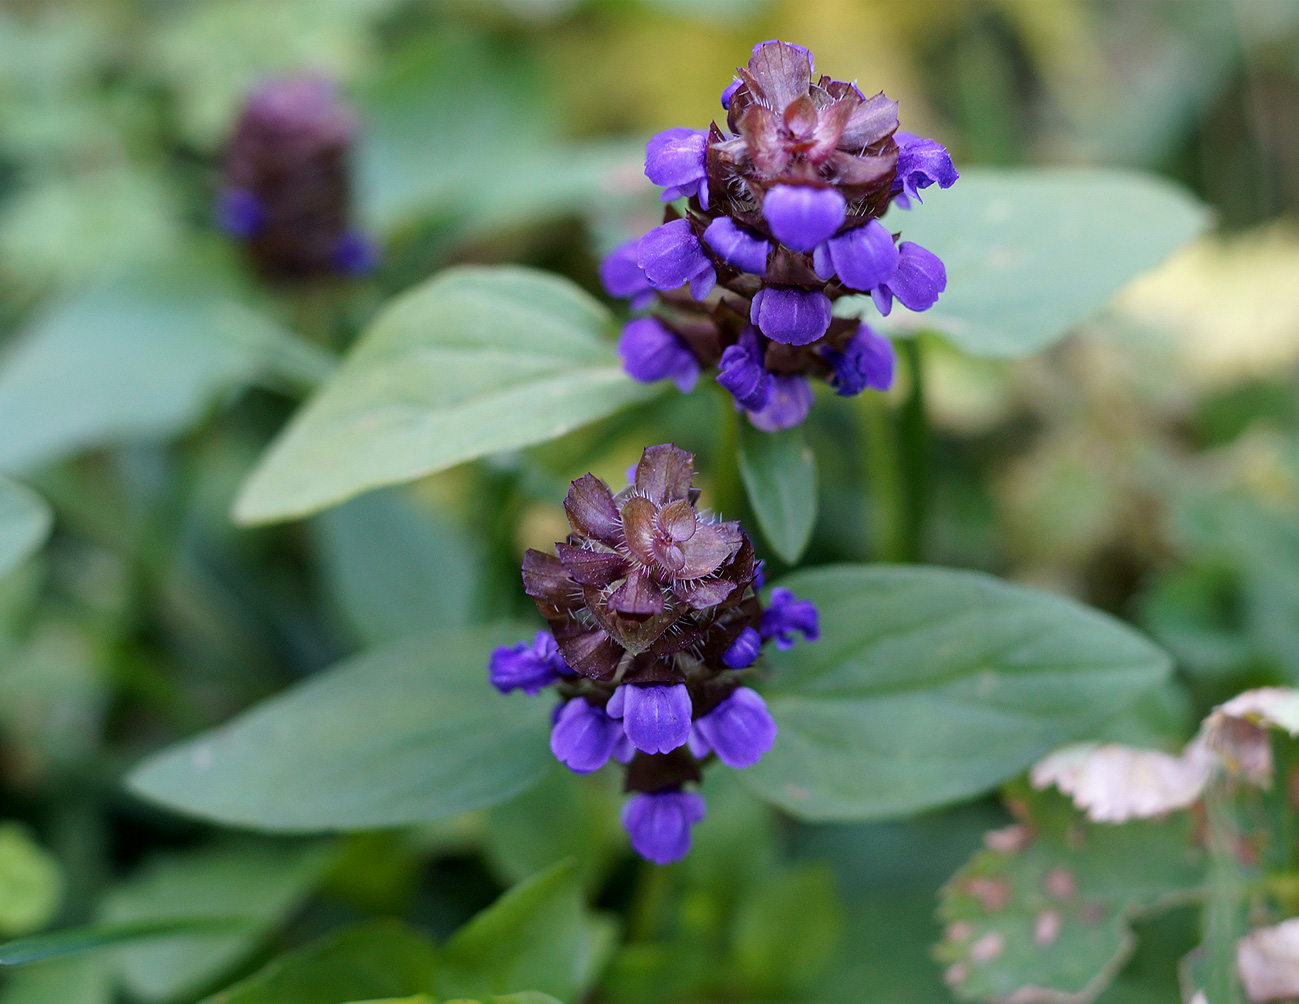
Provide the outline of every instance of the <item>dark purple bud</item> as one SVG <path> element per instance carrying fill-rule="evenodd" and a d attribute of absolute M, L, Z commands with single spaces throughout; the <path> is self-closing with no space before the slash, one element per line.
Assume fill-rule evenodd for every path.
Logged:
<path fill-rule="evenodd" d="M 806 290 L 796 287 L 780 287 L 770 286 L 759 290 L 752 302 L 750 319 L 765 336 L 783 344 L 796 345 L 810 344 L 825 335 L 831 320 L 831 302 L 820 290 Z"/>
<path fill-rule="evenodd" d="M 662 791 L 651 793 L 637 793 L 626 804 L 622 813 L 622 823 L 629 836 L 632 847 L 642 858 L 659 865 L 665 865 L 682 859 L 688 853 L 691 842 L 691 827 L 704 818 L 706 809 L 703 797 L 694 792 Z"/>
<path fill-rule="evenodd" d="M 691 294 L 696 300 L 703 300 L 716 282 L 716 273 L 689 221 L 678 219 L 656 227 L 644 236 L 639 243 L 637 261 L 651 285 L 659 290 L 675 290 L 688 283 Z"/>
<path fill-rule="evenodd" d="M 531 645 L 526 642 L 496 648 L 490 656 L 489 677 L 492 684 L 504 694 L 519 688 L 527 695 L 534 695 L 563 675 L 572 672 L 563 659 L 552 636 L 545 631 L 539 631 Z"/>
<path fill-rule="evenodd" d="M 835 370 L 834 383 L 838 394 L 842 396 L 854 396 L 867 389 L 885 391 L 892 385 L 895 373 L 896 359 L 894 347 L 890 340 L 876 333 L 863 322 L 841 351 L 827 350 L 823 353 Z"/>
<path fill-rule="evenodd" d="M 599 269 L 600 278 L 606 291 L 612 296 L 631 300 L 632 309 L 637 310 L 645 308 L 653 298 L 654 290 L 637 261 L 640 239 L 633 239 L 614 249 L 602 262 Z"/>
<path fill-rule="evenodd" d="M 736 769 L 744 769 L 758 762 L 765 753 L 771 749 L 777 733 L 777 726 L 761 696 L 751 688 L 739 687 L 729 695 L 711 711 L 696 722 L 694 727 L 700 737 L 726 766 Z"/>
<path fill-rule="evenodd" d="M 921 202 L 918 192 L 936 183 L 943 189 L 949 188 L 960 178 L 946 149 L 934 140 L 920 137 L 910 133 L 899 131 L 894 136 L 899 150 L 896 176 L 893 185 L 894 203 L 903 209 L 910 209 L 912 201 Z"/>
<path fill-rule="evenodd" d="M 794 427 L 805 421 L 813 403 L 813 392 L 807 380 L 802 375 L 773 375 L 772 392 L 767 404 L 760 410 L 747 412 L 750 423 L 761 431 L 774 432 Z"/>
<path fill-rule="evenodd" d="M 756 333 L 747 326 L 741 334 L 738 342 L 726 349 L 721 358 L 717 381 L 733 395 L 739 405 L 750 411 L 759 410 L 765 406 L 770 397 L 773 385 L 771 376 L 763 366 L 763 352 Z"/>
<path fill-rule="evenodd" d="M 334 249 L 334 261 L 336 269 L 345 276 L 356 277 L 370 272 L 378 265 L 380 257 L 378 248 L 374 241 L 364 234 L 353 230 L 345 233 L 341 236 Z"/>
<path fill-rule="evenodd" d="M 895 274 L 900 261 L 900 253 L 891 234 L 877 219 L 872 221 L 828 241 L 814 252 L 814 266 L 818 277 L 827 280 L 836 274 L 845 286 L 858 291 L 867 292 L 889 281 Z"/>
<path fill-rule="evenodd" d="M 817 609 L 811 601 L 799 600 L 787 589 L 777 588 L 772 591 L 771 599 L 762 614 L 759 630 L 764 641 L 774 639 L 778 648 L 785 650 L 793 646 L 796 633 L 801 633 L 806 641 L 816 641 L 819 637 L 819 621 Z"/>
<path fill-rule="evenodd" d="M 759 590 L 765 587 L 765 560 L 758 560 L 755 565 L 753 586 L 755 590 Z"/>
<path fill-rule="evenodd" d="M 724 666 L 733 669 L 743 669 L 752 666 L 759 656 L 762 644 L 762 637 L 754 627 L 745 627 L 740 634 L 724 653 L 721 660 Z"/>
<path fill-rule="evenodd" d="M 779 46 L 786 50 L 793 50 L 805 56 L 807 61 L 807 70 L 809 74 L 815 71 L 813 55 L 808 48 L 797 44 L 774 39 L 756 43 L 752 50 L 752 55 L 757 56 L 759 51 L 768 46 Z"/>
<path fill-rule="evenodd" d="M 603 709 L 589 703 L 584 698 L 577 698 L 565 703 L 559 713 L 552 730 L 550 746 L 554 755 L 574 772 L 589 773 L 599 769 L 609 760 L 623 735 L 621 724 Z"/>
<path fill-rule="evenodd" d="M 685 684 L 621 685 L 610 700 L 608 713 L 616 717 L 621 716 L 627 736 L 638 750 L 650 754 L 667 753 L 684 745 L 689 737 L 692 709 L 690 697 Z"/>
<path fill-rule="evenodd" d="M 801 252 L 811 252 L 821 243 L 834 235 L 846 219 L 846 206 L 843 196 L 831 188 L 821 188 L 804 185 L 776 185 L 767 192 L 762 205 L 763 214 L 774 236 L 791 249 Z"/>
<path fill-rule="evenodd" d="M 761 276 L 765 274 L 767 258 L 771 248 L 770 243 L 751 231 L 733 222 L 729 217 L 722 216 L 713 220 L 704 232 L 703 241 L 727 264 L 739 271 Z"/>
<path fill-rule="evenodd" d="M 872 299 L 882 315 L 887 316 L 891 311 L 894 297 L 911 311 L 923 311 L 932 307 L 947 284 L 945 268 L 941 260 L 930 251 L 912 242 L 903 242 L 899 245 L 900 259 L 895 275 L 886 283 L 871 291 Z"/>
<path fill-rule="evenodd" d="M 683 394 L 692 390 L 699 376 L 700 368 L 697 359 L 683 340 L 654 317 L 633 319 L 624 328 L 619 341 L 619 351 L 626 373 L 640 382 L 652 382 L 663 379 L 672 379 Z"/>
<path fill-rule="evenodd" d="M 725 88 L 721 95 L 721 105 L 723 109 L 729 110 L 731 99 L 735 92 L 743 83 L 741 80 L 735 79 Z"/>
<path fill-rule="evenodd" d="M 706 178 L 705 155 L 708 137 L 705 132 L 683 128 L 674 128 L 658 133 L 648 141 L 646 149 L 645 174 L 655 184 L 667 187 L 660 198 L 666 202 L 680 197 L 693 195 L 699 192 L 700 182 Z M 706 206 L 706 195 L 702 198 Z"/>
<path fill-rule="evenodd" d="M 217 225 L 231 235 L 241 240 L 249 240 L 256 236 L 266 225 L 266 211 L 257 197 L 247 190 L 239 188 L 226 188 L 219 194 L 215 213 Z"/>

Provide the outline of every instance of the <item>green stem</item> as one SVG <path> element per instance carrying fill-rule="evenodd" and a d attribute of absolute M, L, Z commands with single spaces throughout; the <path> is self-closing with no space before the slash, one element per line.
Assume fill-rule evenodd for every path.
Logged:
<path fill-rule="evenodd" d="M 673 890 L 678 869 L 675 865 L 661 866 L 641 861 L 639 876 L 629 911 L 628 938 L 631 943 L 653 941 L 660 933 L 662 915 Z"/>
<path fill-rule="evenodd" d="M 901 537 L 904 560 L 914 562 L 921 561 L 925 551 L 925 539 L 930 493 L 930 433 L 926 411 L 922 345 L 917 337 L 899 342 L 901 358 L 909 376 L 909 390 L 899 415 L 899 449 L 906 502 L 902 515 Z"/>
<path fill-rule="evenodd" d="M 730 394 L 723 390 L 718 399 L 722 410 L 717 429 L 716 454 L 713 465 L 713 477 L 714 481 L 712 495 L 716 511 L 731 519 L 739 518 L 743 495 L 738 463 L 739 450 L 740 418 Z"/>
<path fill-rule="evenodd" d="M 868 520 L 871 557 L 878 562 L 898 562 L 906 560 L 902 530 L 904 502 L 903 486 L 896 433 L 887 400 L 880 394 L 866 393 L 861 396 L 862 431 L 865 448 L 865 491 L 870 501 Z"/>
<path fill-rule="evenodd" d="M 1229 798 L 1223 779 L 1215 778 L 1206 791 L 1205 800 L 1207 840 L 1210 857 L 1207 900 L 1204 917 L 1204 988 L 1209 1004 L 1241 1004 L 1242 997 L 1235 973 L 1235 943 L 1244 932 L 1243 916 L 1244 900 L 1247 892 L 1246 877 L 1236 852 L 1236 831 Z"/>

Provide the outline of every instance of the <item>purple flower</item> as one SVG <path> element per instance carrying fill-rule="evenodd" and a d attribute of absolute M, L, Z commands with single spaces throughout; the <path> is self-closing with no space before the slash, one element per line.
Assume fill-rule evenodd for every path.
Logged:
<path fill-rule="evenodd" d="M 888 281 L 894 276 L 900 262 L 900 254 L 889 231 L 876 219 L 827 241 L 814 251 L 814 268 L 819 277 L 827 280 L 835 275 L 849 288 L 865 292 L 871 290 Z"/>
<path fill-rule="evenodd" d="M 563 675 L 571 673 L 551 635 L 545 631 L 539 631 L 531 645 L 526 642 L 496 648 L 490 656 L 489 677 L 492 684 L 504 694 L 519 688 L 529 695 L 534 695 Z"/>
<path fill-rule="evenodd" d="M 739 271 L 761 276 L 765 274 L 767 258 L 771 248 L 770 243 L 747 229 L 734 223 L 729 217 L 721 216 L 712 221 L 703 234 L 703 241 L 727 264 Z"/>
<path fill-rule="evenodd" d="M 661 197 L 664 202 L 700 193 L 700 183 L 706 180 L 705 154 L 707 143 L 707 133 L 686 128 L 674 128 L 658 133 L 648 141 L 646 149 L 645 174 L 655 184 L 667 187 Z M 701 194 L 701 201 L 706 208 L 706 194 Z"/>
<path fill-rule="evenodd" d="M 633 796 L 623 808 L 622 823 L 629 836 L 632 847 L 642 857 L 656 864 L 663 865 L 683 859 L 688 852 L 691 842 L 691 826 L 704 818 L 706 809 L 703 797 L 697 793 L 670 790 L 651 793 L 639 793 Z"/>
<path fill-rule="evenodd" d="M 891 311 L 894 297 L 911 311 L 923 311 L 932 307 L 947 284 L 945 268 L 941 260 L 930 251 L 912 242 L 902 242 L 899 247 L 900 259 L 896 272 L 888 282 L 871 291 L 872 299 L 882 315 L 887 316 Z"/>
<path fill-rule="evenodd" d="M 810 344 L 823 336 L 829 327 L 831 316 L 831 302 L 820 290 L 806 290 L 796 287 L 784 287 L 768 286 L 758 291 L 752 301 L 750 319 L 765 336 L 783 344 L 796 345 Z"/>
<path fill-rule="evenodd" d="M 894 347 L 890 340 L 876 333 L 863 322 L 841 351 L 826 349 L 824 355 L 835 370 L 834 381 L 837 393 L 842 396 L 854 396 L 868 388 L 880 391 L 888 390 L 894 380 L 896 360 Z"/>
<path fill-rule="evenodd" d="M 377 266 L 379 259 L 379 251 L 374 241 L 359 231 L 352 230 L 344 233 L 339 239 L 334 248 L 334 261 L 337 268 L 343 275 L 354 277 L 366 274 Z"/>
<path fill-rule="evenodd" d="M 788 589 L 774 588 L 770 600 L 762 615 L 759 630 L 763 640 L 775 639 L 778 649 L 788 649 L 795 643 L 795 633 L 801 633 L 806 641 L 815 641 L 819 636 L 819 621 L 817 609 L 811 601 L 799 600 Z"/>
<path fill-rule="evenodd" d="M 685 684 L 633 684 L 620 686 L 609 701 L 608 714 L 622 718 L 626 734 L 634 746 L 643 752 L 653 754 L 670 752 L 685 744 L 689 737 L 692 709 L 691 699 Z"/>
<path fill-rule="evenodd" d="M 937 183 L 943 190 L 950 187 L 960 178 L 945 147 L 933 140 L 924 138 L 899 130 L 894 136 L 898 146 L 898 161 L 893 190 L 897 194 L 892 201 L 902 209 L 910 209 L 912 200 L 918 203 L 922 201 L 918 196 L 918 191 Z"/>
<path fill-rule="evenodd" d="M 813 402 L 813 392 L 806 379 L 800 375 L 773 375 L 772 392 L 766 405 L 762 409 L 747 412 L 750 423 L 761 431 L 774 432 L 794 427 L 802 423 L 806 418 Z"/>
<path fill-rule="evenodd" d="M 605 710 L 580 698 L 575 698 L 562 705 L 552 730 L 550 743 L 553 754 L 574 772 L 589 773 L 599 769 L 610 759 L 623 736 L 623 730 L 619 722 L 607 714 Z"/>
<path fill-rule="evenodd" d="M 640 239 L 636 238 L 618 246 L 602 261 L 599 270 L 600 279 L 606 291 L 612 296 L 631 300 L 632 310 L 640 310 L 647 306 L 654 296 L 654 289 L 637 262 Z"/>
<path fill-rule="evenodd" d="M 772 748 L 777 732 L 777 725 L 771 716 L 763 699 L 757 692 L 747 687 L 738 687 L 711 711 L 699 719 L 693 726 L 697 735 L 692 743 L 692 752 L 706 746 L 716 753 L 722 764 L 735 769 L 744 769 L 758 762 L 764 754 Z"/>
<path fill-rule="evenodd" d="M 776 238 L 795 251 L 810 252 L 818 245 L 835 234 L 846 218 L 846 204 L 842 195 L 832 188 L 821 188 L 804 185 L 776 185 L 767 192 L 762 205 L 763 214 Z"/>
<path fill-rule="evenodd" d="M 652 382 L 663 379 L 672 379 L 682 393 L 689 393 L 697 381 L 700 369 L 697 359 L 683 340 L 654 317 L 633 319 L 624 328 L 619 341 L 619 351 L 626 373 L 640 382 Z"/>
<path fill-rule="evenodd" d="M 722 656 L 722 664 L 728 668 L 737 669 L 743 669 L 752 666 L 757 659 L 761 649 L 762 639 L 758 631 L 751 627 L 745 627 L 739 635 Z"/>
<path fill-rule="evenodd" d="M 734 396 L 738 404 L 748 410 L 759 410 L 765 406 L 771 394 L 773 383 L 772 377 L 763 366 L 763 352 L 757 335 L 750 326 L 742 331 L 738 342 L 725 350 L 721 358 L 717 381 Z"/>
<path fill-rule="evenodd" d="M 723 109 L 729 110 L 731 99 L 735 92 L 744 83 L 738 79 L 734 79 L 724 90 L 721 95 L 721 105 Z"/>
<path fill-rule="evenodd" d="M 225 188 L 218 196 L 215 212 L 216 222 L 222 229 L 239 240 L 251 240 L 263 230 L 267 222 L 267 214 L 260 200 L 248 190 L 240 188 Z"/>
<path fill-rule="evenodd" d="M 679 219 L 657 226 L 640 239 L 637 262 L 652 287 L 662 290 L 675 290 L 688 282 L 691 294 L 697 300 L 703 300 L 716 282 L 716 273 L 689 221 Z"/>

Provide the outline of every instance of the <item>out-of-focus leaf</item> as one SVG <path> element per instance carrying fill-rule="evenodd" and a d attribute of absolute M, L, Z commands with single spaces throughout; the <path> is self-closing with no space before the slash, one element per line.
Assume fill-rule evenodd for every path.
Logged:
<path fill-rule="evenodd" d="M 968 170 L 952 190 L 930 194 L 923 208 L 889 215 L 885 224 L 937 254 L 945 262 L 949 284 L 934 308 L 918 315 L 899 305 L 879 325 L 900 334 L 934 329 L 974 356 L 1019 357 L 1040 350 L 1101 309 L 1124 284 L 1154 266 L 1207 229 L 1210 216 L 1204 207 L 1185 191 L 1154 177 L 1118 170 Z"/>
<path fill-rule="evenodd" d="M 948 926 L 935 954 L 947 967 L 947 982 L 963 999 L 991 1001 L 1016 999 L 1091 1002 L 1110 982 L 1136 946 L 1129 924 L 1134 915 L 1175 905 L 1199 893 L 1205 878 L 1204 858 L 1192 839 L 1192 821 L 1183 814 L 1164 821 L 1141 821 L 1122 825 L 1090 824 L 1055 807 L 1048 816 L 992 834 L 992 847 L 978 851 L 941 892 L 939 916 Z"/>
<path fill-rule="evenodd" d="M 322 513 L 313 524 L 323 561 L 326 583 L 356 636 L 369 646 L 416 632 L 459 625 L 474 619 L 479 593 L 480 556 L 467 533 L 395 490 L 373 492 Z"/>
<path fill-rule="evenodd" d="M 740 777 L 755 792 L 801 818 L 818 821 L 878 819 L 904 815 L 976 795 L 1020 771 L 1051 749 L 1089 734 L 1168 676 L 1171 662 L 1161 650 L 1127 626 L 1066 599 L 978 574 L 934 568 L 839 566 L 793 574 L 781 584 L 818 605 L 823 637 L 771 655 L 776 667 L 765 695 L 780 730 L 773 750 Z"/>
<path fill-rule="evenodd" d="M 836 951 L 844 922 L 833 886 L 833 874 L 825 865 L 807 865 L 774 875 L 754 887 L 740 907 L 733 936 L 737 968 L 741 980 L 759 994 L 787 993 L 792 999 L 811 990 Z"/>
<path fill-rule="evenodd" d="M 24 934 L 41 928 L 52 920 L 59 906 L 63 888 L 63 876 L 57 860 L 32 840 L 20 825 L 7 824 L 0 827 L 0 933 L 7 935 Z"/>
<path fill-rule="evenodd" d="M 52 524 L 52 516 L 48 507 L 38 495 L 21 485 L 0 476 L 0 576 L 4 576 L 39 547 L 48 535 Z"/>
<path fill-rule="evenodd" d="M 498 624 L 488 628 L 464 629 L 407 637 L 348 660 L 260 704 L 224 726 L 161 753 L 133 771 L 127 783 L 140 796 L 179 811 L 235 825 L 295 832 L 375 828 L 431 820 L 504 801 L 538 782 L 548 767 L 549 706 L 520 694 L 501 696 L 489 686 L 486 667 L 492 647 L 532 636 L 527 625 Z"/>
<path fill-rule="evenodd" d="M 224 935 L 242 929 L 247 923 L 247 918 L 240 916 L 189 916 L 135 921 L 123 923 L 102 923 L 63 929 L 49 933 L 16 939 L 0 945 L 0 966 L 20 966 L 110 948 L 128 943 L 143 942 L 160 938 L 192 937 L 201 938 Z"/>
<path fill-rule="evenodd" d="M 105 287 L 67 300 L 41 315 L 0 355 L 0 470 L 29 469 L 86 448 L 135 439 L 155 439 L 176 434 L 196 422 L 215 398 L 247 381 L 261 370 L 303 361 L 286 357 L 287 334 L 220 291 L 177 283 L 131 281 Z"/>
<path fill-rule="evenodd" d="M 563 1000 L 581 999 L 595 980 L 613 945 L 613 921 L 592 915 L 584 904 L 576 863 L 571 859 L 558 863 L 515 886 L 454 934 L 442 950 L 436 986 L 443 998 L 517 992 L 521 988 L 539 989 Z"/>
<path fill-rule="evenodd" d="M 761 432 L 744 423 L 740 436 L 739 468 L 749 499 L 765 538 L 786 564 L 796 565 L 810 538 L 817 512 L 817 473 L 815 457 L 807 444 L 801 427 L 774 433 Z"/>
<path fill-rule="evenodd" d="M 115 997 L 113 982 L 108 968 L 98 959 L 86 958 L 51 962 L 28 966 L 7 975 L 3 991 L 0 991 L 0 1004 L 111 1004 Z"/>
<path fill-rule="evenodd" d="M 426 936 L 397 921 L 371 921 L 334 933 L 302 949 L 279 957 L 246 979 L 206 999 L 205 1004 L 336 1004 L 340 1001 L 369 1001 L 418 997 L 432 988 L 437 962 L 436 948 Z"/>
<path fill-rule="evenodd" d="M 317 846 L 258 844 L 238 844 L 159 858 L 126 884 L 112 891 L 103 902 L 102 915 L 108 923 L 130 923 L 209 915 L 216 917 L 245 916 L 248 922 L 236 933 L 201 938 L 189 937 L 155 941 L 123 950 L 117 958 L 123 980 L 134 996 L 150 1002 L 192 997 L 248 956 L 261 940 L 298 906 L 331 863 L 330 850 Z"/>
<path fill-rule="evenodd" d="M 477 457 L 542 442 L 652 396 L 659 389 L 634 382 L 622 371 L 607 333 L 612 320 L 604 308 L 568 281 L 523 268 L 454 267 L 398 299 L 379 315 L 329 382 L 302 408 L 261 459 L 236 501 L 235 518 L 249 524 L 305 515 L 377 487 L 411 480 Z"/>

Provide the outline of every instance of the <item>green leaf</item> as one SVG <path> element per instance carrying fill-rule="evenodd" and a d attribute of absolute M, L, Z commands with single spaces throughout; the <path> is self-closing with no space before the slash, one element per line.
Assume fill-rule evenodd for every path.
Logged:
<path fill-rule="evenodd" d="M 834 955 L 842 933 L 843 919 L 833 885 L 833 874 L 826 865 L 805 865 L 775 874 L 753 888 L 739 908 L 733 935 L 735 956 L 740 978 L 759 996 L 783 992 L 797 999 L 814 987 Z"/>
<path fill-rule="evenodd" d="M 819 607 L 822 632 L 820 640 L 773 653 L 774 672 L 765 696 L 780 730 L 773 749 L 758 764 L 739 775 L 755 792 L 801 818 L 814 821 L 879 819 L 904 815 L 978 795 L 1020 771 L 1051 749 L 1086 736 L 1168 676 L 1171 662 L 1161 650 L 1127 626 L 1069 600 L 974 573 L 931 568 L 844 565 L 790 575 L 782 584 Z"/>
<path fill-rule="evenodd" d="M 1129 924 L 1134 917 L 1182 903 L 1198 894 L 1204 882 L 1204 860 L 1192 837 L 1193 822 L 1184 813 L 1161 822 L 1143 821 L 1121 825 L 1088 824 L 1078 815 L 1056 811 L 1057 819 L 1044 820 L 1035 815 L 1031 823 L 998 832 L 1005 849 L 980 849 L 941 892 L 939 914 L 946 932 L 934 955 L 947 966 L 947 983 L 963 998 L 973 1000 L 1055 1000 L 1087 1004 L 1111 982 L 1136 945 Z"/>
<path fill-rule="evenodd" d="M 322 513 L 313 523 L 329 589 L 357 638 L 370 646 L 419 631 L 461 625 L 473 619 L 479 596 L 479 570 L 481 558 L 466 532 L 396 490 L 373 492 Z"/>
<path fill-rule="evenodd" d="M 522 695 L 500 696 L 487 681 L 487 662 L 493 647 L 533 636 L 527 625 L 500 624 L 487 628 L 463 629 L 408 637 L 354 657 L 254 707 L 223 726 L 166 751 L 140 766 L 127 780 L 133 792 L 169 808 L 233 825 L 296 832 L 383 827 L 432 820 L 503 801 L 535 784 L 548 768 L 549 705 Z"/>
<path fill-rule="evenodd" d="M 6 935 L 21 934 L 40 929 L 52 920 L 60 904 L 63 891 L 63 876 L 57 860 L 40 846 L 34 842 L 22 826 L 15 824 L 0 825 L 0 931 Z"/>
<path fill-rule="evenodd" d="M 49 534 L 52 524 L 52 515 L 44 500 L 25 487 L 0 476 L 0 576 L 7 574 L 38 548 Z"/>
<path fill-rule="evenodd" d="M 399 298 L 376 318 L 330 381 L 300 410 L 258 463 L 235 505 L 235 518 L 242 523 L 260 523 L 310 514 L 376 487 L 412 480 L 470 459 L 542 442 L 654 395 L 659 389 L 632 381 L 622 370 L 607 335 L 612 319 L 604 308 L 567 280 L 522 268 L 461 267 L 448 270 Z"/>
<path fill-rule="evenodd" d="M 444 945 L 436 986 L 442 996 L 451 998 L 516 992 L 523 988 L 537 989 L 565 1000 L 581 999 L 593 983 L 613 946 L 613 931 L 610 921 L 592 916 L 584 904 L 575 860 L 567 859 L 514 886 L 462 928 Z"/>
<path fill-rule="evenodd" d="M 950 191 L 927 193 L 924 208 L 889 215 L 885 225 L 937 254 L 945 262 L 949 285 L 933 309 L 917 315 L 898 305 L 878 326 L 900 335 L 935 329 L 971 355 L 1005 358 L 1024 356 L 1046 347 L 1099 310 L 1127 282 L 1156 265 L 1207 229 L 1211 215 L 1192 195 L 1170 183 L 1148 175 L 1123 170 L 1067 169 L 968 170 Z"/>
<path fill-rule="evenodd" d="M 187 937 L 155 941 L 121 951 L 118 960 L 123 981 L 134 996 L 150 1002 L 192 997 L 246 958 L 269 933 L 299 906 L 333 860 L 329 848 L 318 846 L 247 843 L 159 857 L 130 882 L 110 892 L 101 911 L 106 922 L 123 923 L 163 920 L 179 916 L 247 917 L 247 921 L 237 932 L 202 938 Z"/>
<path fill-rule="evenodd" d="M 817 511 L 817 472 L 814 454 L 807 444 L 801 427 L 774 433 L 764 433 L 743 422 L 739 445 L 739 468 L 749 499 L 764 537 L 787 564 L 795 565 L 803 554 L 812 533 Z"/>
<path fill-rule="evenodd" d="M 512 994 L 486 997 L 472 1001 L 465 1000 L 449 1001 L 443 1002 L 443 1004 L 563 1004 L 551 995 L 539 992 L 528 991 Z"/>
<path fill-rule="evenodd" d="M 109 969 L 99 960 L 87 958 L 36 964 L 26 967 L 6 977 L 4 989 L 0 994 L 0 1004 L 110 1004 L 115 1000 L 114 986 Z"/>
<path fill-rule="evenodd" d="M 248 918 L 240 916 L 219 917 L 205 916 L 186 916 L 119 923 L 99 923 L 16 939 L 0 945 L 0 965 L 14 966 L 45 961 L 135 942 L 180 936 L 205 938 L 239 931 L 247 925 Z"/>
<path fill-rule="evenodd" d="M 206 999 L 203 1004 L 337 1004 L 341 1001 L 379 1001 L 420 996 L 431 988 L 438 961 L 434 944 L 424 935 L 395 920 L 366 922 L 332 934 L 300 950 L 281 956 L 244 980 Z"/>

